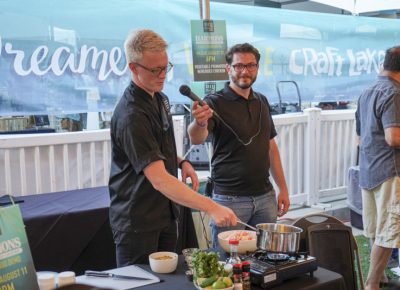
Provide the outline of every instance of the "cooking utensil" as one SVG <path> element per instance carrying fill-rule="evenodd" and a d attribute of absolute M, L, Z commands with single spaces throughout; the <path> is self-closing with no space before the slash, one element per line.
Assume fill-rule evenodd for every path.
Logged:
<path fill-rule="evenodd" d="M 297 227 L 289 225 L 273 223 L 264 223 L 256 225 L 257 231 L 257 248 L 263 250 L 270 252 L 287 253 L 295 253 L 298 251 L 300 239 L 300 234 L 303 230 Z"/>
<path fill-rule="evenodd" d="M 113 273 L 96 271 L 86 270 L 85 273 L 86 276 L 90 277 L 109 278 L 120 279 L 139 280 L 151 280 L 153 279 L 142 277 L 132 276 L 115 274 Z"/>
<path fill-rule="evenodd" d="M 238 221 L 236 222 L 246 226 L 247 227 L 257 232 L 258 232 L 258 229 L 240 220 L 236 220 Z"/>
<path fill-rule="evenodd" d="M 257 248 L 263 250 L 270 252 L 287 253 L 296 253 L 299 248 L 300 238 L 300 234 L 303 230 L 297 227 L 289 225 L 273 223 L 266 223 L 258 224 L 254 227 L 250 225 L 239 220 L 236 222 L 244 225 L 253 230 L 256 231 L 257 237 Z"/>

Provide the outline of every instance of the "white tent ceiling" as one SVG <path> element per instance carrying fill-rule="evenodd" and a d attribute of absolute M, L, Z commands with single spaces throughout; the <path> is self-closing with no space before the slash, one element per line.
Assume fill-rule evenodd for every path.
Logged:
<path fill-rule="evenodd" d="M 310 1 L 319 3 L 346 10 L 353 14 L 357 14 L 369 12 L 379 11 L 392 10 L 396 10 L 400 9 L 400 0 L 310 0 Z"/>

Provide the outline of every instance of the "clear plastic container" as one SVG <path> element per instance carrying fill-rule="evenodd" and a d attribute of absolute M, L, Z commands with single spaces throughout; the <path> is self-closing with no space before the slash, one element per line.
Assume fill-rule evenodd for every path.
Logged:
<path fill-rule="evenodd" d="M 46 273 L 44 274 L 38 274 L 37 279 L 38 277 L 38 281 L 39 289 L 42 290 L 50 290 L 55 289 L 56 285 L 55 280 L 55 275 L 50 273 Z"/>
<path fill-rule="evenodd" d="M 65 286 L 63 285 L 75 284 L 76 280 L 75 273 L 72 271 L 66 271 L 58 274 L 58 287 Z"/>

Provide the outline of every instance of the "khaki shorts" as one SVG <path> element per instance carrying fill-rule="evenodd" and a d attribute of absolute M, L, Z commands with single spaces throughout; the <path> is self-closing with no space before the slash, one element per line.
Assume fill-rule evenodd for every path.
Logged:
<path fill-rule="evenodd" d="M 382 247 L 391 248 L 400 248 L 400 177 L 394 177 L 387 180 L 382 184 L 371 190 L 362 189 L 363 220 L 364 230 L 364 235 L 369 238 L 375 238 L 375 244 Z"/>

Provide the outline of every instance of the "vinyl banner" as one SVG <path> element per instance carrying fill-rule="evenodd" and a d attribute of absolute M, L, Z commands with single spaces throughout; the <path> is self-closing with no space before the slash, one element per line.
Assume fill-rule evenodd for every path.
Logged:
<path fill-rule="evenodd" d="M 164 88 L 172 103 L 183 103 L 187 100 L 177 91 L 182 84 L 190 84 L 194 81 L 214 81 L 216 72 L 222 75 L 223 48 L 248 41 L 260 50 L 261 58 L 258 76 L 253 88 L 266 95 L 272 104 L 278 102 L 277 84 L 283 81 L 297 82 L 303 102 L 338 101 L 355 101 L 362 91 L 373 82 L 379 72 L 386 49 L 400 43 L 399 20 L 357 16 L 309 12 L 211 2 L 210 13 L 212 19 L 221 20 L 224 25 L 214 22 L 216 31 L 226 27 L 226 39 L 223 31 L 219 32 L 213 54 L 209 54 L 199 46 L 202 42 L 192 43 L 191 20 L 199 19 L 199 1 L 176 0 L 164 1 L 130 0 L 100 1 L 84 0 L 79 1 L 57 0 L 30 1 L 14 0 L 0 2 L 0 115 L 47 114 L 67 114 L 104 111 L 112 111 L 131 78 L 125 59 L 123 43 L 130 30 L 141 28 L 151 29 L 159 33 L 168 43 L 168 56 L 174 67 L 167 77 Z M 281 89 L 281 97 L 284 102 L 296 101 L 298 97 L 292 87 L 284 85 Z M 197 60 L 202 67 L 193 62 L 192 49 Z M 204 59 L 200 59 L 199 52 L 204 53 Z M 199 35 L 198 41 L 206 39 Z"/>
<path fill-rule="evenodd" d="M 37 282 L 36 274 L 23 222 L 18 204 L 5 207 L 0 207 L 0 289 L 19 290 L 19 289 L 30 290 L 38 290 L 39 288 Z"/>

